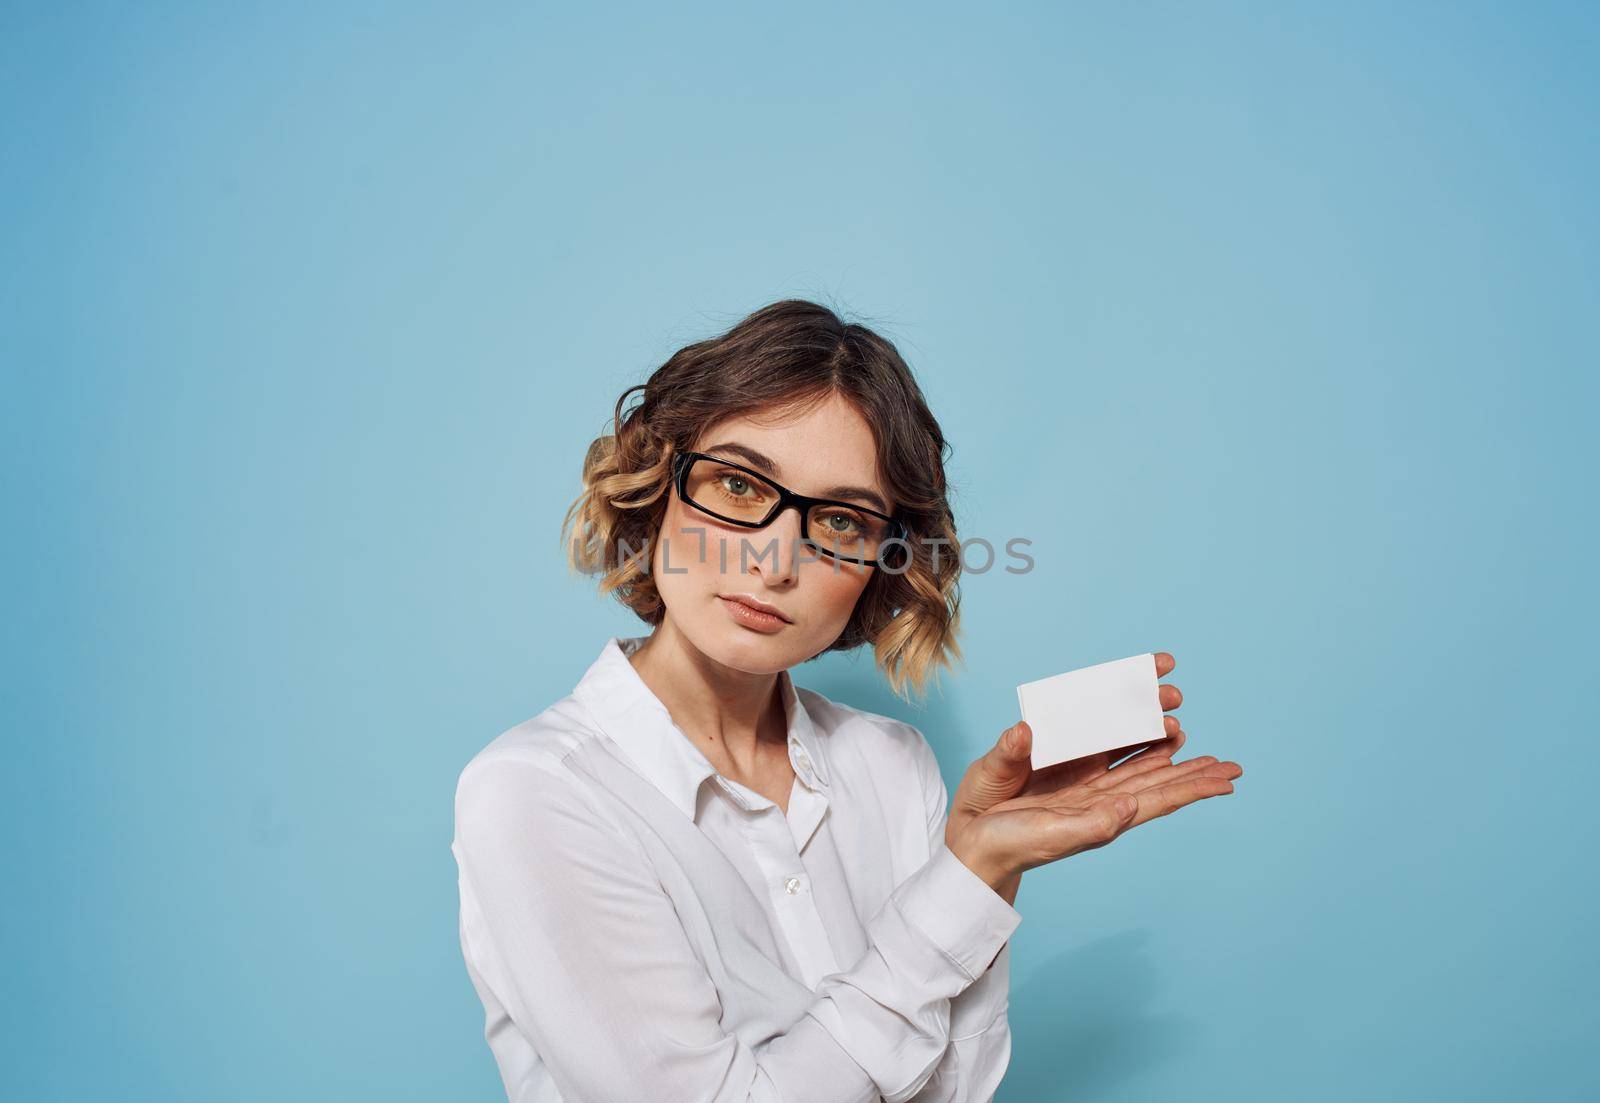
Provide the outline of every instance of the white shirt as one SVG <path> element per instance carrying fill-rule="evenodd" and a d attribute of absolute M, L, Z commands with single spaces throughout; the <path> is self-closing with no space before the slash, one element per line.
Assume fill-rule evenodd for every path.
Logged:
<path fill-rule="evenodd" d="M 932 748 L 908 723 L 838 704 L 779 675 L 795 782 L 786 808 L 717 773 L 627 661 L 646 637 L 611 638 L 570 695 L 494 739 L 465 766 L 457 785 L 454 853 L 459 872 L 461 942 L 468 972 L 486 1010 L 485 1034 L 512 1103 L 695 1103 L 699 1101 L 987 1101 L 1009 1063 L 1009 938 L 1022 916 L 948 849 L 943 838 L 948 798 Z"/>

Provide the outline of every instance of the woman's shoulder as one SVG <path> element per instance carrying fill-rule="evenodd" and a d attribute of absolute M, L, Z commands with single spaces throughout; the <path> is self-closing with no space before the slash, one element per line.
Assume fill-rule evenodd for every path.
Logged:
<path fill-rule="evenodd" d="M 509 790 L 523 799 L 532 792 L 576 791 L 583 788 L 576 761 L 601 734 L 582 702 L 570 694 L 539 712 L 499 733 L 469 759 L 458 775 L 456 786 L 457 813 L 466 805 L 493 802 Z"/>
<path fill-rule="evenodd" d="M 848 747 L 880 762 L 885 759 L 897 764 L 909 764 L 922 768 L 931 762 L 936 770 L 937 763 L 933 748 L 921 730 L 914 723 L 833 699 L 819 692 L 796 686 L 797 691 L 815 725 L 830 749 Z"/>

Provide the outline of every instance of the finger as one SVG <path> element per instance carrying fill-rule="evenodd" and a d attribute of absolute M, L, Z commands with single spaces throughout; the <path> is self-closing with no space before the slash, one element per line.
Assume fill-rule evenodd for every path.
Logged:
<path fill-rule="evenodd" d="M 1155 665 L 1158 678 L 1163 677 L 1175 668 L 1175 658 L 1168 652 L 1155 652 L 1154 657 Z"/>
<path fill-rule="evenodd" d="M 1005 730 L 990 750 L 969 766 L 950 801 L 952 811 L 963 810 L 980 813 L 1022 791 L 1031 773 L 1031 729 L 1024 720 Z"/>
<path fill-rule="evenodd" d="M 1177 740 L 1163 740 L 1097 775 L 1085 776 L 1054 775 L 1052 767 L 1036 770 L 1017 800 L 1032 805 L 1056 805 L 1061 799 L 1072 800 L 1072 792 L 1136 792 L 1157 788 L 1195 773 L 1208 773 L 1231 781 L 1243 774 L 1243 768 L 1235 762 L 1219 762 L 1211 753 L 1174 765 L 1171 757 L 1184 740 L 1184 733 L 1179 732 Z M 1071 789 L 1066 798 L 1061 796 L 1063 789 Z M 1077 759 L 1074 764 L 1082 764 L 1086 759 Z"/>
<path fill-rule="evenodd" d="M 1181 764 L 1174 764 L 1164 756 L 1146 760 L 1130 761 L 1125 767 L 1120 767 L 1101 778 L 1102 783 L 1092 786 L 1098 790 L 1126 792 L 1131 793 L 1156 788 L 1184 777 L 1198 770 L 1202 770 L 1215 765 L 1215 760 L 1194 760 Z"/>
<path fill-rule="evenodd" d="M 1237 763 L 1219 762 L 1211 755 L 1173 765 L 1160 766 L 1119 777 L 1115 771 L 1107 775 L 1113 782 L 1105 787 L 1109 791 L 1136 793 L 1150 791 L 1197 776 L 1210 776 L 1230 781 L 1242 775 L 1242 770 Z"/>
<path fill-rule="evenodd" d="M 1163 684 L 1159 687 L 1159 695 L 1163 711 L 1168 711 L 1179 707 L 1184 697 L 1178 687 L 1171 685 Z"/>
<path fill-rule="evenodd" d="M 1134 795 L 1139 804 L 1139 809 L 1133 820 L 1137 824 L 1167 815 L 1185 806 L 1206 798 L 1234 793 L 1234 783 L 1227 779 L 1202 774 Z"/>

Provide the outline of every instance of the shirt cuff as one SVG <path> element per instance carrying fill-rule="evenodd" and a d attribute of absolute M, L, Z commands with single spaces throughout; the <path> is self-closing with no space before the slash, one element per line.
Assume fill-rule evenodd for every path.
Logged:
<path fill-rule="evenodd" d="M 1010 991 L 1010 942 L 999 951 L 995 961 L 983 974 L 951 1002 L 950 1038 L 952 1042 L 964 1041 L 991 1030 L 1008 1008 Z"/>
<path fill-rule="evenodd" d="M 936 945 L 971 981 L 979 978 L 1022 920 L 1021 914 L 963 862 L 941 841 L 923 868 L 900 884 L 891 897 L 902 914 Z"/>

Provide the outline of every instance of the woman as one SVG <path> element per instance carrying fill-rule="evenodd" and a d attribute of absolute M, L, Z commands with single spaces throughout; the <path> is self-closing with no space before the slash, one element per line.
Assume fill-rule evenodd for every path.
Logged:
<path fill-rule="evenodd" d="M 970 768 L 950 798 L 929 744 L 915 727 L 794 686 L 789 668 L 826 652 L 869 646 L 895 692 L 922 694 L 933 669 L 961 656 L 956 643 L 959 565 L 943 467 L 947 445 L 910 372 L 891 343 L 813 303 L 784 300 L 754 313 L 721 337 L 683 347 L 643 385 L 643 401 L 625 411 L 628 389 L 583 464 L 583 491 L 565 519 L 571 558 L 653 628 L 648 636 L 609 639 L 570 695 L 496 738 L 466 766 L 457 785 L 456 836 L 463 956 L 486 1011 L 486 1035 L 512 1101 L 987 1101 L 1010 1060 L 1008 939 L 1022 918 L 1013 905 L 1023 871 L 1106 843 L 1131 827 L 1232 787 L 1240 767 L 1208 758 L 1172 763 L 1185 735 L 1168 715 L 1167 737 L 1111 768 L 1120 751 L 1031 772 L 1031 731 L 1019 722 Z M 1179 704 L 1177 687 L 1162 686 L 1164 710 Z"/>

